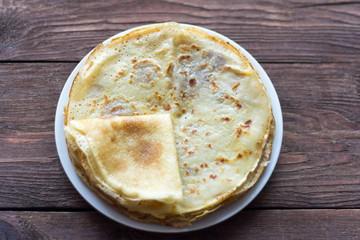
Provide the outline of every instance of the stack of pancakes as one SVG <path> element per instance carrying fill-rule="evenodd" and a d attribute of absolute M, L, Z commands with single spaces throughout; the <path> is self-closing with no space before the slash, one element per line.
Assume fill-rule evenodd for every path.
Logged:
<path fill-rule="evenodd" d="M 123 213 L 137 220 L 181 227 L 186 226 L 238 198 L 254 185 L 269 161 L 275 127 L 270 99 L 263 84 L 249 62 L 236 48 L 220 39 L 195 28 L 175 23 L 163 23 L 149 26 L 133 31 L 106 44 L 101 44 L 93 51 L 75 79 L 70 93 L 68 105 L 65 110 L 65 133 L 70 157 L 78 174 L 93 191 Z"/>

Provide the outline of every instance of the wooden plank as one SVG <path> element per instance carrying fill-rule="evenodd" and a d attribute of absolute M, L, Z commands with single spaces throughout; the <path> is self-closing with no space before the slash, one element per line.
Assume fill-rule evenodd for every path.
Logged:
<path fill-rule="evenodd" d="M 348 240 L 357 239 L 360 234 L 360 210 L 255 210 L 248 210 L 240 213 L 228 220 L 215 226 L 202 230 L 194 232 L 178 234 L 164 234 L 144 232 L 127 227 L 112 221 L 97 212 L 0 212 L 0 236 L 3 239 L 165 239 L 169 238 L 174 239 L 265 239 L 322 239 L 326 240 L 331 239 L 341 239 Z"/>
<path fill-rule="evenodd" d="M 210 28 L 223 34 L 237 42 L 251 52 L 260 62 L 350 62 L 359 61 L 358 55 L 360 48 L 360 3 L 353 1 L 331 1 L 330 3 L 298 1 L 287 0 L 279 2 L 271 0 L 265 1 L 227 1 L 223 3 L 214 0 L 210 1 L 206 0 L 196 1 L 189 0 L 161 1 L 120 1 L 111 0 L 98 2 L 94 0 L 85 2 L 69 1 L 51 1 L 35 0 L 31 1 L 17 0 L 5 0 L 3 7 L 0 12 L 1 25 L 0 48 L 0 61 L 77 61 L 98 44 L 107 38 L 119 32 L 136 26 L 158 22 L 174 21 L 188 23 Z"/>
<path fill-rule="evenodd" d="M 0 73 L 1 78 L 0 85 L 0 152 L 0 197 L 0 208 L 25 208 L 29 207 L 36 208 L 46 208 L 57 207 L 70 209 L 76 207 L 89 208 L 88 204 L 82 199 L 73 187 L 63 171 L 58 157 L 54 140 L 54 121 L 57 101 L 66 79 L 76 64 L 18 64 L 0 64 Z"/>
<path fill-rule="evenodd" d="M 360 179 L 358 174 L 360 149 L 360 112 L 359 105 L 360 101 L 359 90 L 360 84 L 359 65 L 355 64 L 263 64 L 276 88 L 282 104 L 285 130 L 282 151 L 278 164 L 270 181 L 262 193 L 250 207 L 254 208 L 360 208 Z M 55 110 L 59 94 L 68 76 L 76 63 L 14 63 L 10 64 L 0 64 L 0 87 L 1 91 L 0 106 L 0 209 L 46 208 L 71 209 L 75 208 L 88 209 L 89 205 L 76 192 L 66 177 L 60 165 L 55 146 L 53 129 Z"/>

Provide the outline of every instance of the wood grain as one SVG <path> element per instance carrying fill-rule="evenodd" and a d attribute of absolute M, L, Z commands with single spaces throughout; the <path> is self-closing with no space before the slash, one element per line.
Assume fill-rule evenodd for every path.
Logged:
<path fill-rule="evenodd" d="M 278 1 L 227 1 L 223 3 L 213 0 L 187 0 L 141 1 L 131 0 L 117 1 L 113 0 L 105 1 L 46 1 L 2 0 L 0 6 L 0 61 L 77 61 L 98 44 L 107 38 L 119 32 L 136 26 L 158 22 L 173 21 L 188 23 L 206 27 L 219 32 L 232 39 L 247 49 L 261 62 L 287 63 L 292 62 L 323 63 L 328 62 L 359 62 L 360 40 L 360 3 L 356 1 L 332 1 L 328 3 L 321 1 L 294 1 L 290 0 Z"/>
<path fill-rule="evenodd" d="M 283 108 L 284 124 L 284 137 L 281 156 L 272 178 L 261 194 L 251 206 L 251 208 L 360 208 L 360 181 L 358 169 L 360 169 L 360 119 L 360 82 L 359 65 L 355 64 L 263 64 L 273 82 L 277 91 Z M 75 63 L 13 63 L 9 64 L 0 64 L 0 87 L 1 91 L 0 106 L 0 142 L 0 209 L 90 209 L 88 205 L 73 188 L 62 169 L 58 158 L 54 141 L 54 120 L 56 104 L 62 88 Z"/>
<path fill-rule="evenodd" d="M 357 239 L 360 234 L 360 210 L 268 210 L 258 211 L 248 210 L 239 213 L 230 219 L 222 223 L 207 229 L 194 232 L 178 234 L 166 234 L 152 233 L 134 230 L 112 221 L 103 216 L 99 213 L 93 212 L 0 212 L 0 238 L 5 239 L 108 239 L 198 239 L 257 239 L 261 240 L 280 239 L 340 239 L 348 240 Z"/>
<path fill-rule="evenodd" d="M 348 0 L 281 0 L 242 1 L 192 0 L 124 0 L 86 1 L 0 0 L 0 239 L 223 239 L 359 239 L 360 233 L 360 59 L 360 1 Z M 216 31 L 234 40 L 250 52 L 264 67 L 276 88 L 282 106 L 284 121 L 284 137 L 280 158 L 270 181 L 248 208 L 226 221 L 211 228 L 190 233 L 173 235 L 150 233 L 135 230 L 114 222 L 94 210 L 78 193 L 67 178 L 61 166 L 56 150 L 54 138 L 54 120 L 57 101 L 65 81 L 79 60 L 98 44 L 114 34 L 136 26 L 167 21 L 174 21 L 199 25 Z"/>

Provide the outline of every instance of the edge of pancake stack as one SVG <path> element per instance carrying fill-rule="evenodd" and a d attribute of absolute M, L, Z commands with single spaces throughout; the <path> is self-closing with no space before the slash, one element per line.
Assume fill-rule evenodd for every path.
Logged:
<path fill-rule="evenodd" d="M 74 80 L 69 97 L 69 102 L 64 112 L 65 116 L 64 130 L 70 158 L 78 175 L 94 192 L 121 212 L 137 220 L 179 227 L 184 227 L 214 211 L 231 203 L 248 191 L 256 182 L 269 162 L 275 126 L 270 99 L 257 73 L 246 58 L 234 47 L 221 39 L 195 28 L 175 23 L 164 23 L 152 25 L 133 31 L 106 44 L 101 44 L 92 52 Z"/>

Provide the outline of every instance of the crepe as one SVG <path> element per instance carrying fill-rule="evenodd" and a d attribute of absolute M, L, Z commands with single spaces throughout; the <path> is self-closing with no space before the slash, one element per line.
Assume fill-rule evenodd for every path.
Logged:
<path fill-rule="evenodd" d="M 66 135 L 73 137 L 76 141 L 74 148 L 78 148 L 87 156 L 82 162 L 75 158 L 76 164 L 82 164 L 84 169 L 88 169 L 89 176 L 95 177 L 91 182 L 99 182 L 115 192 L 121 192 L 123 196 L 128 199 L 141 200 L 157 200 L 161 202 L 171 203 L 182 199 L 181 179 L 180 178 L 172 126 L 170 114 L 164 114 L 162 115 L 152 115 L 121 117 L 117 117 L 102 119 L 96 118 L 71 121 L 68 127 L 65 127 Z"/>
<path fill-rule="evenodd" d="M 87 170 L 75 165 L 80 175 L 96 193 L 113 204 L 121 211 L 136 219 L 181 227 L 189 224 L 239 197 L 255 183 L 268 162 L 271 153 L 274 124 L 270 99 L 263 84 L 249 62 L 236 48 L 220 39 L 195 28 L 175 23 L 167 23 L 148 26 L 129 33 L 106 44 L 100 44 L 92 53 L 76 77 L 72 86 L 66 111 L 65 127 L 73 120 L 100 118 L 104 119 L 117 116 L 158 115 L 170 114 L 173 125 L 173 133 L 182 187 L 182 199 L 171 203 L 163 202 L 159 199 L 145 200 L 146 199 L 130 200 L 126 198 L 124 193 L 103 187 L 92 181 Z M 87 157 L 81 154 L 82 150 L 69 143 L 77 141 L 76 137 L 67 135 L 69 153 L 73 162 L 88 161 Z"/>

